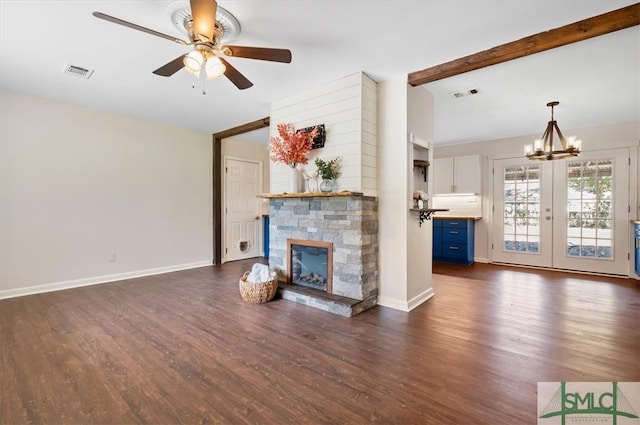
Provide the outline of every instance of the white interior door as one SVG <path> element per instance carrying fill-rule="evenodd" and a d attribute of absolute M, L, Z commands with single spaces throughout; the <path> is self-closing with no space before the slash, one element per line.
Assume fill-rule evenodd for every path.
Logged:
<path fill-rule="evenodd" d="M 260 256 L 262 251 L 262 225 L 260 200 L 256 196 L 260 194 L 262 185 L 260 163 L 226 158 L 225 163 L 226 170 L 225 193 L 225 244 L 224 257 L 225 261 L 231 261 Z"/>
<path fill-rule="evenodd" d="M 494 161 L 494 199 L 492 253 L 493 261 L 500 262 L 583 271 L 626 275 L 628 271 L 629 168 L 629 149 L 614 149 L 606 151 L 583 153 L 578 157 L 566 160 L 534 162 L 520 158 Z"/>

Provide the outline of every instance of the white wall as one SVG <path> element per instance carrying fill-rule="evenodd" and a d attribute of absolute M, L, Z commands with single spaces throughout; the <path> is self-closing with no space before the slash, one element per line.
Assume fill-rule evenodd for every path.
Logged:
<path fill-rule="evenodd" d="M 407 85 L 406 74 L 396 76 L 378 84 L 378 118 L 379 128 L 378 151 L 379 223 L 379 304 L 385 306 L 405 311 L 409 311 L 433 296 L 432 281 L 432 221 L 426 221 L 420 227 L 418 214 L 410 211 L 410 181 L 413 177 L 413 167 L 409 160 L 409 153 L 413 146 L 408 143 L 409 133 L 429 144 L 433 139 L 433 111 L 431 94 L 421 88 L 414 88 Z"/>
<path fill-rule="evenodd" d="M 493 178 L 490 168 L 490 158 L 496 159 L 518 157 L 523 156 L 524 145 L 541 136 L 540 134 L 531 135 L 473 143 L 441 146 L 434 146 L 434 157 L 438 158 L 474 154 L 480 154 L 482 169 L 482 198 L 483 218 L 475 223 L 475 260 L 486 262 L 489 257 L 488 246 L 492 200 L 489 196 Z M 567 129 L 561 128 L 564 136 L 575 135 L 583 141 L 583 151 L 622 147 L 637 146 L 640 138 L 640 124 L 636 122 L 616 125 L 592 127 L 579 129 Z M 640 197 L 638 176 L 635 183 L 631 182 L 632 191 Z M 631 164 L 635 170 L 636 164 Z"/>
<path fill-rule="evenodd" d="M 315 171 L 314 159 L 319 156 L 326 161 L 340 156 L 340 175 L 337 181 L 337 190 L 348 190 L 362 192 L 367 195 L 377 196 L 377 162 L 377 104 L 376 83 L 361 72 L 343 78 L 312 91 L 275 102 L 271 106 L 271 121 L 270 136 L 278 136 L 276 124 L 289 123 L 296 129 L 321 124 L 325 124 L 326 136 L 325 147 L 311 151 L 308 156 L 309 164 L 303 168 Z M 280 193 L 288 191 L 289 186 L 288 181 L 290 173 L 286 165 L 271 163 L 271 193 Z"/>
<path fill-rule="evenodd" d="M 363 191 L 366 195 L 377 196 L 377 187 L 378 134 L 377 109 L 378 105 L 377 96 L 377 83 L 367 76 L 366 74 L 360 73 L 362 87 L 361 94 L 361 129 L 360 136 L 361 138 L 359 158 L 360 164 L 360 191 Z"/>
<path fill-rule="evenodd" d="M 10 92 L 2 92 L 0 112 L 0 182 L 1 204 L 0 234 L 0 297 L 14 296 L 211 264 L 212 256 L 212 220 L 211 135 L 177 128 L 51 100 Z"/>
<path fill-rule="evenodd" d="M 409 310 L 420 304 L 433 295 L 432 282 L 432 221 L 426 221 L 420 225 L 418 213 L 412 212 L 409 216 L 406 229 L 407 235 L 407 265 L 408 269 L 407 282 L 407 296 Z M 407 86 L 407 132 L 430 144 L 433 140 L 433 96 L 423 88 Z M 406 161 L 408 173 L 412 175 L 413 171 L 413 166 Z"/>
<path fill-rule="evenodd" d="M 223 158 L 229 157 L 245 159 L 261 163 L 262 165 L 262 193 L 268 193 L 270 189 L 270 169 L 268 143 L 266 140 L 263 144 L 242 140 L 242 134 L 234 137 L 223 139 L 222 142 L 221 151 Z M 222 197 L 225 198 L 225 188 L 223 184 L 222 191 Z M 268 203 L 265 199 L 266 213 L 268 213 Z"/>
<path fill-rule="evenodd" d="M 378 84 L 378 185 L 379 203 L 378 207 L 379 225 L 379 291 L 378 304 L 401 310 L 408 310 L 408 269 L 407 265 L 408 253 L 407 234 L 409 213 L 408 196 L 408 183 L 407 102 L 407 87 L 406 74 L 401 74 Z"/>

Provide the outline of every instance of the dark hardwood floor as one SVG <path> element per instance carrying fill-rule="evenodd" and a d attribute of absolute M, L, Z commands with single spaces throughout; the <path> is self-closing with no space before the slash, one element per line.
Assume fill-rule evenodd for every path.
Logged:
<path fill-rule="evenodd" d="M 1 361 L 0 420 L 1 424 L 212 424 L 317 424 L 469 424 L 512 425 L 536 423 L 537 381 L 640 381 L 640 291 L 636 281 L 478 264 L 468 267 L 434 265 L 434 297 L 408 314 L 378 306 L 350 320 L 282 299 L 258 306 L 243 303 L 238 292 L 238 279 L 254 261 L 246 261 L 106 284 L 0 301 Z"/>

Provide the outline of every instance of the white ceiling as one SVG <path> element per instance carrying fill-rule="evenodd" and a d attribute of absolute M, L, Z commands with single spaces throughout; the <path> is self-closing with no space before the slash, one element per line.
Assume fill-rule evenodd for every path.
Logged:
<path fill-rule="evenodd" d="M 205 82 L 206 95 L 202 95 L 202 83 L 182 71 L 169 78 L 152 75 L 152 71 L 190 49 L 178 44 L 95 18 L 91 13 L 96 10 L 173 36 L 184 38 L 170 23 L 166 10 L 173 1 L 22 1 L 0 0 L 0 80 L 2 88 L 52 98 L 205 132 L 216 133 L 269 115 L 269 103 L 306 91 L 362 70 L 378 82 L 399 74 L 405 74 L 635 3 L 631 1 L 568 1 L 475 0 L 461 1 L 263 0 L 219 0 L 219 4 L 238 18 L 243 31 L 231 44 L 291 49 L 294 58 L 291 65 L 235 58 L 228 60 L 255 84 L 242 92 L 225 78 Z M 635 121 L 640 118 L 640 31 L 635 27 L 579 43 L 425 85 L 435 95 L 435 143 L 457 143 L 541 133 L 549 117 L 548 100 L 561 101 L 555 115 L 562 129 Z M 88 81 L 62 74 L 66 63 L 96 70 Z M 454 100 L 448 93 L 477 87 L 481 94 Z M 267 131 L 258 131 L 245 137 L 267 141 Z"/>

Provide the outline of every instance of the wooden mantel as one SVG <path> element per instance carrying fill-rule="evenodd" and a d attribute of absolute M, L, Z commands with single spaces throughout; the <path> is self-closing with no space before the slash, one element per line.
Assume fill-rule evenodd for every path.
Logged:
<path fill-rule="evenodd" d="M 363 196 L 363 192 L 343 191 L 338 192 L 316 192 L 294 193 L 290 193 L 274 194 L 268 193 L 257 195 L 258 198 L 272 199 L 285 198 L 297 198 L 320 197 L 335 197 L 358 196 Z"/>

